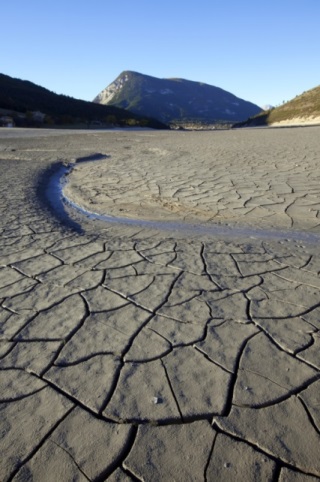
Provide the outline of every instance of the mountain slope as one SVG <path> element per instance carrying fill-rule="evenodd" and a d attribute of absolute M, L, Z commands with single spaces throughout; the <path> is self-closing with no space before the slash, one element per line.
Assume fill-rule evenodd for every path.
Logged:
<path fill-rule="evenodd" d="M 258 126 L 269 125 L 273 126 L 280 125 L 304 125 L 320 123 L 320 85 L 307 91 L 284 104 L 271 110 L 265 111 L 249 119 L 245 122 L 240 124 L 242 126 Z"/>
<path fill-rule="evenodd" d="M 157 121 L 139 116 L 126 110 L 111 106 L 106 106 L 98 105 L 94 103 L 76 99 L 63 95 L 59 95 L 52 92 L 31 82 L 17 79 L 0 73 L 0 108 L 15 112 L 24 113 L 38 111 L 51 117 L 52 123 L 67 123 L 96 121 L 114 123 L 121 125 L 140 125 L 158 128 L 163 128 L 167 127 Z"/>
<path fill-rule="evenodd" d="M 158 119 L 163 122 L 186 121 L 195 121 L 209 123 L 213 123 L 221 121 L 232 122 L 243 120 L 260 112 L 261 108 L 254 104 L 243 100 L 224 90 L 207 84 L 181 79 L 161 79 L 130 71 L 125 71 L 119 75 L 115 81 L 98 94 L 94 101 L 96 103 L 124 108 L 136 113 L 150 116 Z"/>

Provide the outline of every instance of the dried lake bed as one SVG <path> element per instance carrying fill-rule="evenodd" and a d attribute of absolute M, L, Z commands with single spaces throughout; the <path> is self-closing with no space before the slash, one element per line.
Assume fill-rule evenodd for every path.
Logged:
<path fill-rule="evenodd" d="M 1 198 L 0 311 L 0 481 L 66 481 L 73 480 L 216 481 L 247 480 L 312 481 L 320 479 L 320 357 L 319 353 L 320 305 L 320 127 L 197 132 L 169 131 L 77 131 L 0 129 Z"/>

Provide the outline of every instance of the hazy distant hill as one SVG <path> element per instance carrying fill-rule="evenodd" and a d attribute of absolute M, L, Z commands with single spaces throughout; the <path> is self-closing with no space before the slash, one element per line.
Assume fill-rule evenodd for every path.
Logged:
<path fill-rule="evenodd" d="M 284 104 L 271 110 L 265 111 L 249 119 L 239 126 L 243 126 L 284 125 L 312 124 L 319 123 L 320 125 L 320 84 L 319 86 L 307 91 Z"/>
<path fill-rule="evenodd" d="M 64 95 L 59 95 L 52 92 L 31 82 L 14 78 L 0 73 L 0 109 L 5 109 L 9 111 L 30 114 L 25 118 L 32 120 L 31 112 L 38 111 L 46 115 L 45 122 L 56 124 L 66 124 L 95 122 L 110 123 L 121 125 L 138 125 L 159 128 L 163 128 L 167 127 L 157 121 L 111 106 L 104 106 L 93 103 L 75 99 Z M 28 122 L 22 120 L 17 117 L 16 122 Z"/>
<path fill-rule="evenodd" d="M 220 88 L 206 84 L 177 78 L 169 79 L 161 79 L 130 71 L 125 71 L 119 75 L 115 81 L 98 94 L 94 101 L 96 103 L 124 108 L 136 113 L 156 118 L 165 123 L 177 121 L 213 123 L 223 121 L 231 123 L 243 120 L 260 112 L 261 108 L 254 104 L 243 100 Z"/>

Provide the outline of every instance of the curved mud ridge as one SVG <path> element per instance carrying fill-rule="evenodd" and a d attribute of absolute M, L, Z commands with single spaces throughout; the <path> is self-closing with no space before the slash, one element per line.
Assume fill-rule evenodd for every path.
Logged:
<path fill-rule="evenodd" d="M 247 226 L 235 226 L 210 222 L 202 223 L 197 224 L 185 221 L 159 221 L 140 219 L 134 219 L 123 216 L 116 216 L 109 214 L 103 214 L 91 211 L 80 205 L 65 194 L 65 188 L 68 182 L 69 177 L 77 164 L 93 162 L 99 160 L 106 159 L 110 157 L 99 153 L 90 156 L 77 158 L 75 162 L 66 164 L 62 162 L 57 163 L 48 181 L 46 189 L 46 196 L 51 207 L 58 217 L 63 220 L 68 224 L 75 224 L 66 211 L 66 206 L 74 210 L 79 214 L 91 220 L 96 220 L 101 222 L 134 226 L 159 230 L 167 232 L 182 232 L 186 234 L 205 236 L 216 236 L 230 238 L 242 238 L 295 241 L 314 244 L 320 242 L 320 235 L 311 232 L 279 229 L 272 229 L 254 228 Z"/>

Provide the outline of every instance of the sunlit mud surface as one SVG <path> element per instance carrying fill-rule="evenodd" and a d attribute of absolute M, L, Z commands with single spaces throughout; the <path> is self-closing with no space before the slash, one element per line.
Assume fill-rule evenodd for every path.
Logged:
<path fill-rule="evenodd" d="M 314 481 L 320 479 L 320 412 L 319 408 L 320 376 L 320 256 L 318 223 L 320 128 L 212 132 L 100 131 L 85 132 L 0 129 L 0 203 L 1 207 L 0 276 L 0 481 L 81 481 L 169 481 Z M 60 179 L 73 164 L 63 187 Z M 92 212 L 107 218 L 93 219 Z"/>

